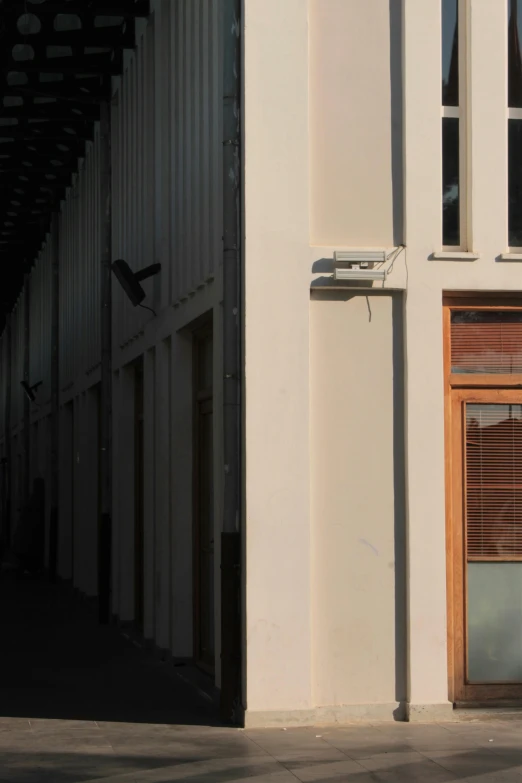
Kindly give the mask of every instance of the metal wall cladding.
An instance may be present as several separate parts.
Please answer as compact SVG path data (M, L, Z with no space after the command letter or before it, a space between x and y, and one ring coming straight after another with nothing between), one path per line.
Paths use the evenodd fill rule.
M216 0L173 0L157 5L134 52L130 53L112 105L113 235L113 258L124 258L135 271L158 261L162 264L162 274L143 283L147 296L144 304L158 310L197 294L214 276L222 260L222 7ZM79 172L63 204L59 219L60 322L60 388L65 392L99 365L101 358L100 329L100 233L102 213L100 186L100 134L98 126ZM41 393L44 402L50 398L51 347L51 240L50 236L30 276L30 383L43 382ZM124 345L141 333L152 314L133 307L113 277L113 333L115 345ZM24 302L22 294L12 315L13 361L12 426L23 420L23 398L19 383L24 377Z
M113 146L113 257L126 259L134 272L156 261L162 264L161 275L143 284L147 297L143 304L156 308L174 305L193 295L214 277L222 252L222 7L214 0L172 0L159 4L125 70L118 89L112 115ZM115 343L123 346L140 333L151 314L132 306L116 283L113 295Z
M32 386L37 383L42 384L37 393L38 404L43 405L51 401L51 360L52 338L51 330L52 306L52 261L54 249L52 240L50 236L41 252L29 279L30 291L29 364L29 382Z
M65 390L99 365L101 358L100 323L100 214L101 207L100 192L100 134L97 126L93 142L88 142L85 160L74 184L70 189L60 216L59 268L60 272L60 389Z

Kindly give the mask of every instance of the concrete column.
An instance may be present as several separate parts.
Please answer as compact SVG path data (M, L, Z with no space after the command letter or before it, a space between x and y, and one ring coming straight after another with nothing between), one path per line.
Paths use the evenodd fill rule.
M60 218L59 213L55 213L53 217L51 247L52 258L51 263L51 367L51 400L50 443L51 447L50 472L50 520L49 553L49 569L51 580L55 579L57 574L59 539L59 476L60 454L60 421L59 388L60 379L59 364L59 336L60 332L59 323L60 310L59 305L59 262Z
M214 465L214 582L215 610L215 683L217 687L221 687L221 672L222 660L221 656L222 642L221 616L222 612L220 563L222 563L221 539L224 496L224 424L222 415L224 390L223 377L224 372L223 351L223 341L220 337L223 333L223 303L217 303L213 310L213 408L214 412L213 421L214 428L213 437L214 451L213 455Z
M442 336L442 292L439 278L441 266L428 260L435 250L440 250L442 241L441 62L441 3L419 3L415 0L404 0L405 200L407 261L409 271L405 322L406 364L407 539L408 583L408 669L409 720L448 718L452 712L448 699L447 660L444 443L444 414Z
M124 368L119 372L118 395L117 440L115 444L117 456L117 471L114 475L114 481L117 488L117 550L116 554L117 566L117 578L114 573L114 582L118 596L118 614L121 622L131 622L134 618L134 549L135 545L134 532L135 497L134 490L134 368Z
M170 482L172 473L170 462L171 453L170 444L170 403L171 399L170 388L170 339L159 343L156 350L155 415L155 430L156 434L155 451L156 466L155 475L155 528L156 532L155 549L156 603L155 632L156 644L162 649L168 649L170 645L171 608L170 604L171 592L171 557Z
M121 442L122 429L121 424L121 414L113 418L113 432L112 469L113 473L112 538L111 552L112 556L112 576L111 609L113 617L120 617L121 595L121 582L120 561L121 557L120 536L120 530L123 520L120 508L121 462L123 455L123 450ZM122 370L114 373L113 384L113 410L121 410L122 406L121 402L122 398L121 386L122 382Z
M155 355L154 350L150 350L145 353L144 360L144 463L145 467L144 484L144 527L145 531L144 540L144 634L146 639L154 639L155 629L155 607L156 591L155 576L156 572L155 555L156 526L155 509L155 478L156 463L155 452Z
M247 723L311 708L311 592L309 423L309 316L310 278L303 270L309 256L308 5L300 0L251 0L244 4L244 137L246 166L244 188L245 218L245 319L246 599ZM285 117L284 133L281 127L281 116Z
M172 535L171 545L172 601L172 626L171 649L174 656L182 658L191 656L193 651L193 547L192 540L193 518L193 425L192 342L190 336L175 333L171 339L171 491L170 495Z
M87 459L87 451L85 447L86 436L85 435L86 425L85 420L86 396L83 392L75 400L76 428L76 443L74 493L75 510L74 519L74 586L82 592L86 591L85 533L86 525L86 475L85 466Z
M62 407L59 413L61 421L60 426L59 471L59 501L60 519L58 561L58 572L60 577L67 580L71 579L72 573L73 507L73 500L72 496L73 484L74 459L73 434L74 420L72 406L68 405Z

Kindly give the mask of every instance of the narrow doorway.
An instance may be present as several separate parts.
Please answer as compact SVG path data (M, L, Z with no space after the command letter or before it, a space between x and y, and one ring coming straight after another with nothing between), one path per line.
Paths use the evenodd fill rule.
M195 659L198 665L213 675L215 662L214 589L214 491L213 472L214 468L213 449L213 339L212 326L210 325L194 334L194 387L195 391L194 408L194 571L195 578L194 595Z
M134 618L137 629L143 634L144 628L144 398L143 359L141 358L134 366L135 379L134 388L135 392L134 407L134 490L135 494L134 501Z

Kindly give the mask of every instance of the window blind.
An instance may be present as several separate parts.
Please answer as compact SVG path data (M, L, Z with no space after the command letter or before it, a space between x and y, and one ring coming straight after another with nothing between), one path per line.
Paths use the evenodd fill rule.
M451 316L451 372L462 374L505 374L522 373L522 311L452 311Z
M487 405L467 404L465 417L466 433L466 449L465 480L466 494L465 505L467 552L468 560L479 559L497 560L522 558L522 405L493 404Z

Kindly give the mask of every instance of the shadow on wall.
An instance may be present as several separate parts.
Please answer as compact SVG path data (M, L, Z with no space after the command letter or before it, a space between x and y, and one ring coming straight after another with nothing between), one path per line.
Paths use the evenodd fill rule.
M405 468L406 462L405 439L405 391L404 376L405 372L404 353L404 301L402 296L393 296L393 303L393 393L394 397L393 412L393 459L394 481L394 537L395 559L395 658L396 700L403 705L407 702L407 600L406 571L407 567L406 546L406 483ZM404 715L396 715L397 719L403 719Z
M392 173L393 211L393 223L394 245L398 246L404 244L404 220L403 203L404 199L403 170L404 163L403 154L403 112L402 55L403 21L402 0L389 0L390 36L390 71L391 93L391 151Z

